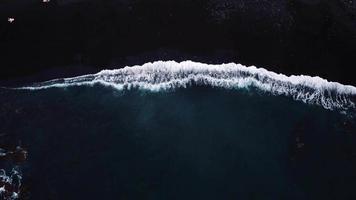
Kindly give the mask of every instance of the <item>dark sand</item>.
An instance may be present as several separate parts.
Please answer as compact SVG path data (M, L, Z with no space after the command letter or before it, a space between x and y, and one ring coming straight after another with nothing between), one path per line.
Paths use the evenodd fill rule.
M356 33L355 4L340 0L320 1L285 0L263 1L220 1L216 0L176 1L156 0L152 1L140 0L110 0L104 1L82 0L52 0L48 3L32 0L8 0L0 2L0 52L1 68L0 79L2 85L46 80L51 78L90 73L105 68L116 68L158 60L191 60L209 63L236 62L246 65L254 65L285 74L305 74L319 76L346 84L356 85L353 72L355 64L354 56L356 51ZM7 21L8 17L16 18L12 24Z

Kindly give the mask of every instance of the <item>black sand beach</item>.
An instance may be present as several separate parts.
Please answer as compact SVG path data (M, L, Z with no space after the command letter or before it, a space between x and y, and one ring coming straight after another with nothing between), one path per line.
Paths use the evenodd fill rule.
M284 74L304 74L321 77L346 84L356 84L352 71L355 65L356 35L355 3L341 0L317 1L292 0L288 1L281 0L267 1L255 0L247 2L243 1L217 0L175 1L155 0L151 1L139 0L108 0L104 1L84 0L53 0L46 2L31 0L8 0L0 2L0 50L1 70L0 79L5 85L16 78L16 83L46 80L57 77L63 77L96 72L104 68L118 68L128 65L142 64L149 61L164 60L190 60L209 63L233 62L261 67ZM12 23L8 23L8 18L15 18Z

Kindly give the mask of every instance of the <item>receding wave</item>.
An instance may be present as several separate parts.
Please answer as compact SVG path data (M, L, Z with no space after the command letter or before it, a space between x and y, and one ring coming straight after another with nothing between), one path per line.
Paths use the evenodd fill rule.
M140 89L152 91L161 91L188 87L193 84L232 89L249 88L255 88L273 95L283 95L291 97L296 100L310 104L314 104L322 106L327 109L337 109L346 110L355 108L356 87L328 81L319 77L314 77L302 75L296 76L288 76L252 66L248 67L238 64L233 63L214 65L188 61L178 63L174 61L159 61L151 63L147 63L141 66L135 66L112 70L103 70L96 74L92 74L70 78L56 79L17 89L27 89L36 90L57 87L64 87L100 84L111 86L119 90Z

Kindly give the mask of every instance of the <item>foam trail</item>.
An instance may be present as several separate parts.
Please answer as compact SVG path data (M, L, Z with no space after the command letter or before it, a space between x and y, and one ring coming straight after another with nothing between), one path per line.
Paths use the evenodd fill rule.
M327 109L337 109L346 110L355 108L354 100L356 96L356 87L328 81L319 77L301 76L288 76L252 66L248 67L238 64L233 63L216 65L207 64L190 61L186 61L179 63L172 61L158 61L151 63L147 63L141 66L128 67L112 70L103 70L96 74L92 74L70 78L57 79L35 84L31 86L18 88L36 90L57 87L64 87L86 85L93 85L98 83L111 86L119 90L130 89L134 88L155 91L159 91L180 88L185 88L193 84L204 85L209 85L213 87L218 87L231 89L236 88L255 88L274 95L283 95L291 97L296 100L311 104L320 105Z

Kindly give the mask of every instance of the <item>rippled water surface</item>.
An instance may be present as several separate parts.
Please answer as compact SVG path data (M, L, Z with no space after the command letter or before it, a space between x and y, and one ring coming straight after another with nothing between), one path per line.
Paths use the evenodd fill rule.
M352 111L345 113L326 109L321 106L306 104L286 96L277 96L255 89L231 89L217 88L206 85L191 85L186 88L156 92L138 89L122 90L96 84L92 86L83 85L65 88L52 88L40 90L15 90L1 89L0 108L2 143L15 145L19 143L28 151L28 159L16 167L22 174L20 197L27 199L196 199L348 199L355 196L356 156L355 120ZM15 164L7 162L1 166L9 172Z

